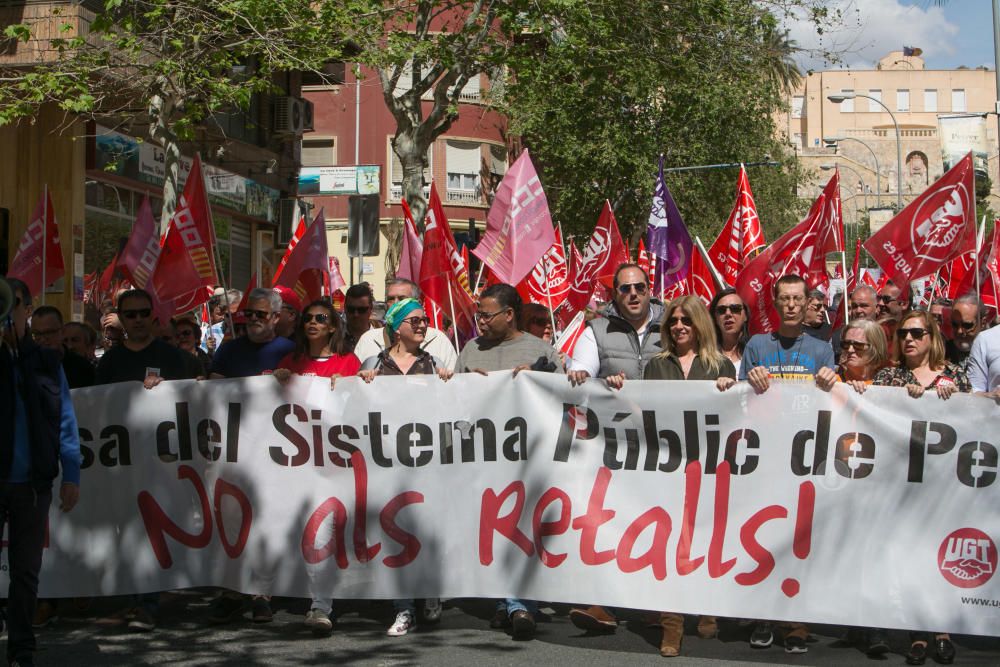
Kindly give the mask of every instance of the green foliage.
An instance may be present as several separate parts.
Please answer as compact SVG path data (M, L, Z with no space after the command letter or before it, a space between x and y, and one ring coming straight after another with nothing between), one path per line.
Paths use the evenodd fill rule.
M655 0L635 0L626 5L616 0L596 0L584 4L551 2L552 12L538 29L508 63L511 75L505 87L503 108L511 117L513 135L521 135L541 171L550 206L567 233L589 234L606 197L613 203L623 235L639 235L646 227L659 154L667 167L778 160L782 167L750 169L750 180L769 241L796 221L802 207L795 194L798 171L778 139L774 118L785 103L784 90L795 82L796 73L787 58L794 45L778 32L774 17L751 0L714 0L666 5ZM690 230L709 244L725 221L735 199L736 170L713 170L667 174L667 183Z

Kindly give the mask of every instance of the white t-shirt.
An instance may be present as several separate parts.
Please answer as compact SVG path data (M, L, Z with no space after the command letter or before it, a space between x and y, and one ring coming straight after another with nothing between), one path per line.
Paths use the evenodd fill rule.
M967 374L974 392L985 392L992 391L1000 386L1000 326L981 332L973 342L968 360Z

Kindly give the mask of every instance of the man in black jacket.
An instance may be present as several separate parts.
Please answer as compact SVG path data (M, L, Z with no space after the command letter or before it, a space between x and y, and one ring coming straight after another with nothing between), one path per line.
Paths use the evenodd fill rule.
M8 280L16 300L9 317L2 323L2 343L0 347L0 521L8 526L8 554L10 581L7 610L8 626L7 658L10 665L31 665L36 644L31 625L35 607L48 513L52 495L52 484L62 467L61 509L68 512L76 505L79 495L80 465L80 447L76 420L67 382L56 353L38 347L25 333L31 302L29 290L20 280Z

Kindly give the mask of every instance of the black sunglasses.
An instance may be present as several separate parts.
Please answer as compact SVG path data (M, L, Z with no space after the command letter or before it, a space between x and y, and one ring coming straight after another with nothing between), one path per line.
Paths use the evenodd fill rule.
M744 310L744 304L732 304L726 305L720 304L715 307L715 313L720 316L724 315L727 311L735 315L743 314Z
M142 308L140 309L132 309L120 310L119 314L126 319L149 318L152 312L151 308Z
M681 322L684 326L693 326L693 319L687 316L683 316L681 317L671 317L667 318L666 322L668 327L671 327Z
M641 283L628 283L620 284L617 288L619 293L623 295L627 295L634 289L637 294L642 295L646 293L648 285L642 281Z
M314 321L320 324L325 324L330 322L330 318L328 314L324 313L307 313L302 315L302 319L303 323L308 323Z
M952 319L951 322L953 328L962 330L969 331L973 330L976 326L976 321L971 321L971 322L956 320Z
M345 311L350 314L361 314L367 312L371 310L371 306L362 307L354 306L349 307L345 307Z
M843 351L847 351L852 348L861 353L865 352L870 346L870 344L866 342L855 341L851 340L841 340L840 346Z
M268 319L271 315L271 313L267 311L249 309L245 309L243 312L244 316L248 319L259 319L263 320Z
M922 340L929 332L927 329L918 327L914 328L901 328L896 331L901 341L903 340L909 335L916 341Z

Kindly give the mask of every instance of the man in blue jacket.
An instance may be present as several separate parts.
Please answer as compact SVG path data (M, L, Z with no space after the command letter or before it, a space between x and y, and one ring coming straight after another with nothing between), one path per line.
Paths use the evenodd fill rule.
M7 658L10 665L32 665L36 644L31 624L35 609L48 513L52 497L52 483L62 470L60 504L62 511L69 512L78 502L81 458L77 424L67 382L57 355L36 345L25 333L31 306L31 295L23 281L9 279L16 300L9 316L0 325L2 340L0 347L0 520L8 526L8 556L10 580L7 609L8 629Z

